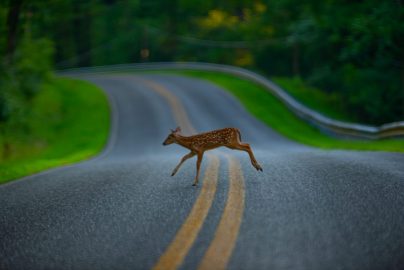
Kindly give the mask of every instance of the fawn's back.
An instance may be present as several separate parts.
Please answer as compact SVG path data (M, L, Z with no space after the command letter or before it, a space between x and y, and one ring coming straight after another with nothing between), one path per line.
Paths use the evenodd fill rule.
M235 128L225 128L223 129L215 130L195 135L188 137L191 142L191 145L195 147L214 148L220 146L225 146L239 140L239 130Z

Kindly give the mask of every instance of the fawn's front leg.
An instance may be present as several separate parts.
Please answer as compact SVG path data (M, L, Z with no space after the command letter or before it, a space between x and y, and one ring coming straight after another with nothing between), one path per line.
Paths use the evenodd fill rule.
M183 157L180 162L175 168L172 173L171 176L174 176L182 164L183 162L192 157L197 154L195 153L191 151L191 152Z
M196 186L198 184L199 178L200 167L203 157L204 152L198 152L197 155L197 161L196 165L197 167L197 171L196 176L194 181L193 186Z

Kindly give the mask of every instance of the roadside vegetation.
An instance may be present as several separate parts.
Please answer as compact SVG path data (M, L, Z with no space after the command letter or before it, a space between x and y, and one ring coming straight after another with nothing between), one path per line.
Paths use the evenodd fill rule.
M242 0L226 1L208 0L178 1L156 0L145 1L131 0L85 1L59 0L51 5L46 1L6 0L0 4L0 34L0 54L10 54L21 45L23 40L29 38L30 42L42 39L54 45L53 65L58 69L139 62L190 61L228 64L256 70L271 78L300 77L306 84L321 90L325 96L340 97L332 105L347 113L342 118L347 116L357 122L374 125L403 120L404 116L404 62L403 58L404 38L404 14L403 1L382 1L378 0L350 1L279 0L275 1L259 0L246 1ZM286 82L292 85L290 92L299 84L298 80ZM306 99L299 98L304 104ZM311 104L313 108L319 104Z
M10 0L0 4L0 67L0 184L53 167L67 164L91 157L102 150L107 140L109 129L109 106L105 94L96 87L86 82L53 76L54 58L58 53L54 41L47 35L40 34L39 30L45 21L49 18L41 7L48 5L42 1Z
M334 119L339 120L351 122L356 122L357 120L354 116L350 115L341 104L343 104L343 97L336 92L332 93L327 93L317 88L310 86L306 83L299 77L273 77L272 80L273 81L280 86L293 97L306 106L327 116Z
M89 83L82 81L64 78L51 78L40 87L40 91L30 102L30 108L19 124L17 119L10 120L7 124L2 123L2 136L0 136L0 183L38 172L53 167L68 164L92 157L103 149L107 140L109 132L109 108L106 96L101 90Z
M236 96L249 112L275 130L287 137L298 142L309 145L326 149L370 150L404 152L404 139L387 139L374 141L368 140L358 140L338 139L323 134L317 128L313 127L300 119L291 112L285 105L259 85L247 80L226 74L201 71L181 71L180 74L205 79L214 83L220 86ZM310 87L306 87L299 81L299 88L294 90L295 96L299 97L305 93L317 91ZM309 102L313 108L317 109L322 112L324 97L320 95L319 99L314 98ZM347 119L345 115L337 109L333 110L332 106L324 109L325 113L331 116L340 115L342 119ZM296 84L296 79L279 78L275 81L283 81L283 86Z

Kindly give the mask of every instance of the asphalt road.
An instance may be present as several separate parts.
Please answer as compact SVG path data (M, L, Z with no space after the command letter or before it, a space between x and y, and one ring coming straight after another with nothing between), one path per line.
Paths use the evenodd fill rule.
M110 98L113 109L113 123L110 140L104 152L94 159L72 166L52 170L0 186L0 269L152 269L312 269L404 269L404 155L395 153L343 151L324 151L299 145L282 137L249 115L235 99L222 90L206 82L172 75L116 75L100 74L83 76L104 89ZM243 141L250 143L256 156L264 171L259 173L252 167L246 153L224 149L210 151L202 163L200 186L191 186L195 173L195 158L188 160L174 177L170 177L171 171L187 151L179 146L161 146L170 129L181 125L185 133L201 132L224 127L239 127Z

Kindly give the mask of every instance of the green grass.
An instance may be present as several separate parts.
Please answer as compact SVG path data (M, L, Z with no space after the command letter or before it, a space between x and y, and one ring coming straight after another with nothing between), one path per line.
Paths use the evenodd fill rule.
M285 105L259 85L247 80L226 74L201 71L181 71L180 74L208 80L222 87L230 92L237 97L249 112L275 130L289 138L304 144L326 149L370 150L404 152L404 139L387 139L375 141L367 140L346 140L338 139L325 135L315 128L295 116ZM324 105L316 104L313 108L318 108Z
M28 119L29 127L28 135L22 130L17 130L9 133L8 138L1 138L0 142L5 139L9 140L11 147L11 153L7 158L1 157L0 162L0 184L8 181L53 167L68 164L92 157L101 151L105 145L108 137L110 121L110 115L108 102L104 93L92 84L82 81L64 78L54 78L49 82L44 84L41 90L32 102L32 110Z
M307 86L301 79L297 77L291 78L280 77L276 77L271 79L285 90L293 97L298 100L303 104L310 108L315 110L331 118L339 120L351 122L355 122L354 118L346 112L342 106L341 97L336 93L326 93L320 90L313 87Z

